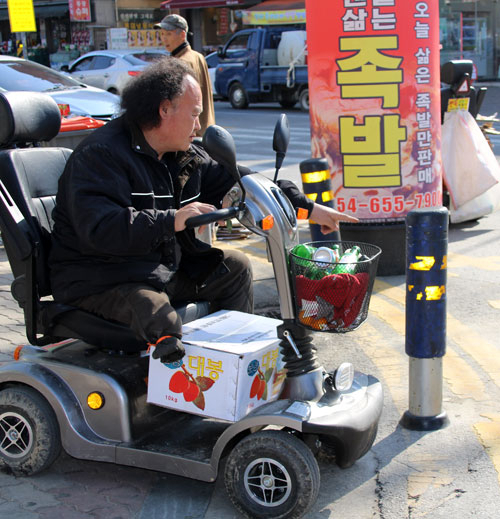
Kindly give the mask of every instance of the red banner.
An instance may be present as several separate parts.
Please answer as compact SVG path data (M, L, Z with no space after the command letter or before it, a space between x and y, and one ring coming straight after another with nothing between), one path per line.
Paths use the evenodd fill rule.
M69 6L70 20L72 21L87 22L85 21L91 22L90 0L69 0Z
M411 209L442 205L439 34L438 1L431 0L307 0L306 5L312 151L313 157L326 157L329 162L337 208L355 215L364 221L402 221Z

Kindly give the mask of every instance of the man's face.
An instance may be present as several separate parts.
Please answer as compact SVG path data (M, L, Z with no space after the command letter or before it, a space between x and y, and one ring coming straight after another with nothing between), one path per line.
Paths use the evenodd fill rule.
M167 51L171 52L184 42L186 34L185 31L179 30L170 30L160 29L160 35L162 42L165 47Z
M196 132L201 128L199 120L199 116L202 111L202 96L200 87L194 78L190 76L186 76L185 81L185 92L172 101L165 101L160 108L160 114L162 118L162 122L160 128L163 146L162 152L181 151L187 151L191 143L196 136Z

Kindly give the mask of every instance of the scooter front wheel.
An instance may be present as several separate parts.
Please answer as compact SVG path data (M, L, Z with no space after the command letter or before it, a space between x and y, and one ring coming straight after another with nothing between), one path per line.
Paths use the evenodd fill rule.
M286 431L264 430L247 436L236 445L228 457L225 470L225 486L229 497L237 509L248 517L267 518L301 518L317 499L320 485L320 472L316 459L307 445Z
M48 467L58 457L61 448L59 428L55 414L44 398L31 388L19 387L10 387L0 391L0 467L8 467L15 476L29 476L37 473Z

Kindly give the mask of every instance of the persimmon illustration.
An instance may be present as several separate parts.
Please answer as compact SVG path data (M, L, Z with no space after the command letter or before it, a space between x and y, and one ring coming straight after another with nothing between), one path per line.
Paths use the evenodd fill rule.
M204 411L205 405L205 400L203 393L211 388L215 382L214 380L209 377L201 376L194 377L186 368L183 364L182 369L175 372L172 376L169 383L169 389L175 393L182 393L186 402L191 402L200 409Z
M169 384L169 388L172 392L177 393L183 393L187 388L189 383L190 383L188 378L184 372L180 371L176 371L171 378Z
M198 396L200 392L200 389L196 382L189 382L189 380L186 388L183 392L183 395L187 403L195 400Z
M263 397L264 393L267 388L267 384L265 380L266 379L259 379L260 381L260 385L259 389L257 393L257 399L259 400Z
M250 398L256 397L260 389L261 384L261 380L258 374L254 377L250 391Z

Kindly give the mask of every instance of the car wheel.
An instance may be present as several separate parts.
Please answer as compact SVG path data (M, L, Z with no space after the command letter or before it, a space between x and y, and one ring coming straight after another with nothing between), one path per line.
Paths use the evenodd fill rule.
M229 94L229 100L233 108L238 109L244 109L248 107L248 98L245 90L240 83L235 83L230 87Z
M308 88L304 88L299 95L299 105L302 111L304 111L308 112L309 110L309 93Z
M228 456L225 471L225 486L229 497L238 510L249 517L297 518L302 517L305 513L316 501L320 485L320 474L317 462L308 446L293 435L283 431L268 430L251 434L239 442Z
M33 389L22 387L11 387L0 391L0 468L10 470L15 475L29 476L38 473L52 464L58 456L61 448L59 426L54 412L46 400Z

